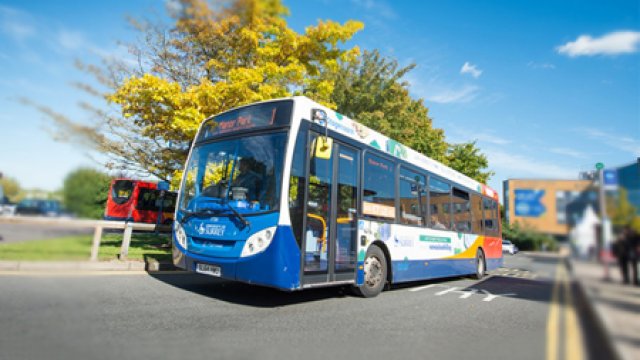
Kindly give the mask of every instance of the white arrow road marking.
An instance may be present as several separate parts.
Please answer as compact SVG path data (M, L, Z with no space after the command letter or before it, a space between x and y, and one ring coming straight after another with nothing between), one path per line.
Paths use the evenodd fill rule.
M483 289L480 290L488 296L484 298L483 301L488 302L494 300L495 298L509 296L513 296L517 295L513 293L497 294L493 294Z

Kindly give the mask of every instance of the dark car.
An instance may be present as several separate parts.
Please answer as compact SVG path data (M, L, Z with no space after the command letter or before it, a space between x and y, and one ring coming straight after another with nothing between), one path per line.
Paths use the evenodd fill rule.
M55 200L29 199L25 199L20 201L16 207L15 213L19 215L29 215L52 216L57 216L61 215L61 205L59 201Z

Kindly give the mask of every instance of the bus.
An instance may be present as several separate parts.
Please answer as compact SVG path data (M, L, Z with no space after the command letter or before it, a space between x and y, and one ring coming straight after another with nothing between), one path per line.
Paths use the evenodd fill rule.
M176 267L211 276L290 291L323 286L350 285L363 297L374 297L390 284L437 278L472 275L480 280L487 271L502 266L501 230L497 192L478 182L389 138L305 97L298 96L241 106L204 120L191 146L179 191L172 237L172 257Z
M109 191L106 206L104 220L125 221L147 223L171 224L173 222L177 193L158 189L158 183L147 181L119 178L112 180Z

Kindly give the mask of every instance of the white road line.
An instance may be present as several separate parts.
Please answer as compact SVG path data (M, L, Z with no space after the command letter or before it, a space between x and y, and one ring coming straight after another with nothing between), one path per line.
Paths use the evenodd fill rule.
M431 284L427 285L419 287L409 289L409 291L414 292L415 292L427 289L436 286L436 284Z

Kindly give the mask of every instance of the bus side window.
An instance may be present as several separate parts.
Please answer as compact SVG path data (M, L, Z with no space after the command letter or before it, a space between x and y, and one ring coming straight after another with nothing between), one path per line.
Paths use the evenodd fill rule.
M487 198L483 198L484 227L484 231L485 235L492 236L498 236L499 231L498 227L497 210L497 204L495 200Z
M431 209L431 213L429 227L441 230L447 230L451 229L451 208L450 204L451 200L451 187L449 184L434 177L430 177L429 184L429 198Z
M482 197L476 194L472 194L471 199L471 203L472 223L472 227L471 231L475 234L482 234L482 225L483 221L482 208Z
M423 176L401 167L400 172L400 210L401 208L400 217L401 215L400 222L403 224L424 225L424 218L426 214L421 213L421 204L423 200L423 196L426 182L424 176Z
M363 215L384 220L393 221L396 217L395 192L395 164L387 160L371 154L367 153L364 160L364 183L362 209Z
M452 202L453 202L455 211L453 215L454 217L454 223L455 225L454 230L461 232L467 233L471 232L471 211L469 195L466 191L463 191L455 187L453 190Z

